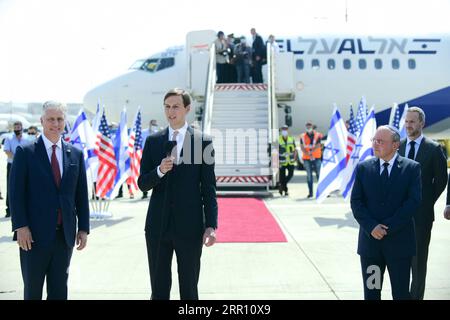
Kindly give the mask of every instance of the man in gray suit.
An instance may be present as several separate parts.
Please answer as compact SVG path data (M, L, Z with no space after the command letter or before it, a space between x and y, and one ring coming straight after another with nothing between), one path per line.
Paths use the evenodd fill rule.
M420 163L421 167L422 191L422 200L421 204L418 208L414 217L416 237L417 253L412 262L411 299L422 300L424 296L427 266L428 250L434 218L434 205L437 200L445 188L447 181L447 165L445 157L439 144L424 136L422 132L425 122L425 115L422 109L418 107L410 107L407 112L405 121L405 125L407 133L407 138L401 141L399 155L407 157Z

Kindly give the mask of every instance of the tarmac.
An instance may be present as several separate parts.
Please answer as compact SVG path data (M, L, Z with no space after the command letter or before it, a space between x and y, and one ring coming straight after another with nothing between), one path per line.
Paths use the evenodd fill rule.
M319 205L315 200L306 199L307 191L305 171L297 171L289 185L289 197L281 197L275 190L273 197L265 199L265 203L279 224L287 239L286 243L218 243L208 248L204 247L199 285L199 297L203 300L363 300L363 289L359 257L356 253L358 234L358 225L352 215L349 203L334 194ZM142 200L140 191L131 201L125 188L124 198L112 201L109 206L110 218L91 220L91 232L88 238L88 246L82 251L74 250L69 275L69 300L148 300L151 293L144 233L144 225L149 199ZM433 228L429 253L427 282L425 299L450 300L450 254L448 248L450 241L450 221L443 219L446 190L435 205L436 219ZM0 300L23 300L23 284L20 269L18 245L12 241L11 222L9 218L4 218L5 200L0 201ZM0 151L0 188L4 198L6 194L6 155ZM173 281L171 299L179 299L175 258L173 264ZM392 299L388 273L385 273L382 298L387 300Z

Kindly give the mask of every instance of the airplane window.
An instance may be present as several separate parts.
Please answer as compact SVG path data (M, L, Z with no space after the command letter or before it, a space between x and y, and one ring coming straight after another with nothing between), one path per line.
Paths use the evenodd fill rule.
M367 67L367 63L365 59L359 59L359 63L358 61L359 67L361 69L366 69Z
M376 59L375 58L374 63L376 69L381 69L382 67L382 60L380 59Z
M140 60L135 61L129 68L130 69L140 69L145 61L145 60L140 59Z
M344 59L343 61L343 65L344 69L348 69L347 70L351 68L351 60L349 59Z
M140 69L151 72L155 72L158 65L158 58L153 58L145 61L143 65L142 65Z
M296 69L301 70L305 69L304 68L304 63L303 59L297 59L296 62Z
M335 69L335 60L333 59L328 59L327 63L328 65L328 69L333 70Z
M318 70L320 67L320 63L318 59L312 59L311 65L313 69Z
M415 69L416 67L416 63L414 59L409 59L408 61L408 65L409 69Z
M399 69L400 65L399 60L397 59L392 59L392 68L395 69Z
M173 57L168 57L170 58L163 58L161 59L158 67L157 70L158 71L174 66L175 62Z

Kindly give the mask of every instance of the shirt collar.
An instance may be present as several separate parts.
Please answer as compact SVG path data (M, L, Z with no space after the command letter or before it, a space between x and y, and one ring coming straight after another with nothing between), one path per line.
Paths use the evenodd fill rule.
M45 146L46 150L50 149L55 144L49 140L45 135L46 134L43 134L41 135ZM61 137L56 144L59 149L62 149Z
M414 140L411 140L408 136L407 139L407 144L408 146L411 141L415 141L416 145L418 146L420 145L423 138L424 138L423 134L422 133L419 137Z
M169 140L172 139L173 133L174 131L178 131L178 137L184 137L186 133L188 126L187 122L185 122L184 126L179 129L175 130L169 126Z
M395 161L398 156L398 153L396 153L391 159L388 163L389 163L389 167L392 167ZM382 159L380 159L380 166L383 167L383 164L386 162Z

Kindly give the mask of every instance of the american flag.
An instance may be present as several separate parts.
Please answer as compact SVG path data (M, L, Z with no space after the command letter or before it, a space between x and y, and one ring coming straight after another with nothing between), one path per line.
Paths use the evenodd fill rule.
M358 136L358 135L361 131L364 125L366 118L366 109L367 111L365 100L366 99L362 98L358 106L357 117L356 115L355 124L355 135Z
M350 106L350 115L348 131L347 139L346 156L346 163L349 160L355 145L357 137L356 136L357 132L356 131L356 126L353 109L351 105Z
M396 108L395 111L394 118L392 124L395 128L399 129L400 123L400 108L397 106L394 107Z
M96 191L96 195L100 197L105 198L107 194L113 187L117 169L117 164L115 158L114 147L111 140L111 134L106 119L104 111L100 121L99 130L97 134L96 149L96 153L99 159L99 164L97 180Z
M129 157L130 155L130 164L131 172L127 182L134 190L138 190L137 180L138 180L142 156L143 142L142 136L141 113L139 109L136 116L135 123L133 129L130 134L128 149Z

